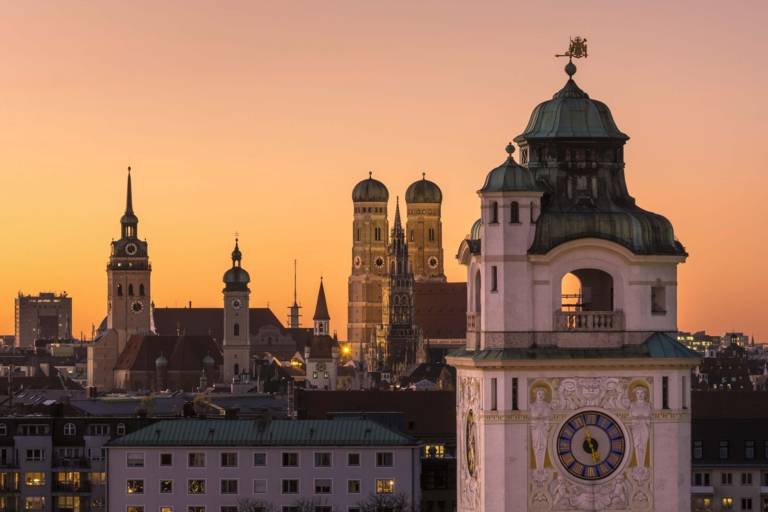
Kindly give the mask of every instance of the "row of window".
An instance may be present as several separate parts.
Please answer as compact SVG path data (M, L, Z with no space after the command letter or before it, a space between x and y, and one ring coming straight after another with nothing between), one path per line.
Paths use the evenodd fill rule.
M745 460L754 460L757 458L756 441L748 440L743 443L743 456ZM731 443L727 440L720 440L718 443L718 458L722 460L730 459L731 454ZM693 440L693 459L703 459L704 455L704 441L700 440ZM768 441L762 441L763 455L763 459L768 460Z
M207 479L188 479L186 489L187 495L194 495L207 494ZM219 491L221 495L232 494L239 494L239 479L220 479L219 484ZM375 494L394 494L395 484L395 479L376 479L374 483ZM131 495L143 495L145 491L145 479L127 479L126 484L126 494ZM333 480L329 478L314 479L314 494L333 494ZM298 494L300 487L300 479L281 479L281 494ZM347 480L346 494L361 494L361 480L357 479ZM174 480L159 480L159 494L174 494ZM254 479L253 484L253 494L267 494L267 479Z
M116 293L117 291L117 296L123 296L123 289L122 284L117 284ZM139 284L139 290L138 296L145 296L145 289L143 284ZM134 289L133 284L128 284L128 296L134 296Z
M693 502L693 512L711 512L715 509L712 508L715 500L711 497L706 496L702 497L694 497ZM730 496L724 496L719 500L723 510L732 510L734 507L734 498ZM740 510L745 511L749 511L753 510L753 502L752 498L740 498L741 506ZM764 511L768 511L768 498L764 497L762 499L762 506L760 510Z
M189 452L187 456L187 467L194 468L201 468L206 467L206 452ZM132 468L140 468L145 466L145 456L143 452L127 452L126 457L126 466ZM296 452L281 452L281 462L283 467L300 467L300 454ZM220 454L219 467L238 467L238 452L222 452ZM376 452L375 457L376 467L394 467L394 454L390 452ZM314 467L332 467L332 454L328 452L314 452ZM351 452L347 454L346 465L353 467L361 465L361 453ZM253 453L253 466L267 466L267 454L263 452ZM160 453L160 466L173 466L173 453Z
M692 482L693 486L711 486L711 477L709 472L694 472ZM753 485L753 474L750 472L742 472L740 475L740 481L742 486L749 486ZM733 473L729 472L723 472L720 476L720 481L721 485L733 485ZM760 485L764 486L768 486L768 472L761 473L761 481Z
M32 436L46 436L50 434L49 424L20 424L17 430L19 435ZM88 426L87 435L98 436L104 436L109 435L110 430L109 425L103 424L93 424ZM73 436L77 435L77 426L73 423L69 422L64 424L62 433L66 436ZM116 435L121 436L126 434L126 425L123 423L118 423L116 427ZM0 423L0 436L8 436L8 426L4 423Z
M336 509L327 505L317 505L310 509L303 505L289 505L280 507L280 512L307 512L310 510L313 512L331 512ZM185 509L177 508L170 506L161 506L158 512L207 512L205 506L199 505L188 505ZM251 512L266 512L274 509L265 505L248 505L247 510ZM150 512L144 506L138 505L128 505L125 512ZM218 510L221 512L241 512L243 509L237 506L225 505L227 506L220 506ZM352 506L347 508L347 512L361 512L360 506Z
M518 201L512 201L509 206L510 213L509 216L509 223L513 224L517 224L521 223L520 218L520 207ZM499 223L499 204L495 201L491 203L490 210L490 223L495 224ZM535 222L535 203L531 202L529 206L530 212L530 221L531 223Z

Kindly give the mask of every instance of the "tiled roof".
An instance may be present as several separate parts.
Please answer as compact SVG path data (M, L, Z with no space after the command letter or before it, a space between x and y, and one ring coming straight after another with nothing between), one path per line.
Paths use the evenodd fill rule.
M417 282L414 289L415 322L421 330L425 339L453 339L466 337L466 283L461 282L451 283Z
M365 420L252 420L212 419L180 419L178 420L165 420L112 441L109 446L326 446L412 446L419 443L414 439L384 427L374 422Z
M220 346L223 339L223 308L153 308L153 316L156 333L162 336L177 336L181 334L196 336L212 336ZM258 334L259 329L266 325L273 325L283 330L283 326L269 308L250 308L249 326L251 334Z
M556 359L619 358L699 358L698 354L664 333L654 333L643 343L636 345L626 345L619 347L599 347L581 348L550 346L535 346L519 348L488 349L473 351L458 349L453 351L449 354L454 357L467 357L477 361L490 360Z
M223 364L221 350L211 336L171 336L133 335L128 341L116 364L114 369L138 371L156 371L155 361L162 353L168 360L168 371L202 371L202 360L206 355L210 355L218 366Z

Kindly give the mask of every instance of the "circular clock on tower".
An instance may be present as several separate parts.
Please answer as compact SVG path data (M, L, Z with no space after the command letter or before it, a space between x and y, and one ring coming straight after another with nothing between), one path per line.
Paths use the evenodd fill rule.
M233 299L231 302L233 308L237 310L239 310L242 306L242 302L238 299Z
M438 260L437 258L433 256L434 257L430 257L428 261L428 264L430 268L435 269L438 267Z
M354 264L355 268L360 268L362 264L362 259L358 256L357 255L354 259Z
M138 301L134 301L131 305L131 309L133 313L140 313L143 309L144 307L142 302Z
M556 449L558 460L568 473L577 478L592 481L605 479L616 471L620 466L625 457L626 442L623 430L616 420L599 411L585 411L577 414L568 419L561 428L557 436Z
M132 243L128 243L125 247L125 251L128 255L132 256L136 254L138 249L136 244L131 242Z
M375 261L375 264L378 269L380 269L384 267L384 259L381 257L377 257Z

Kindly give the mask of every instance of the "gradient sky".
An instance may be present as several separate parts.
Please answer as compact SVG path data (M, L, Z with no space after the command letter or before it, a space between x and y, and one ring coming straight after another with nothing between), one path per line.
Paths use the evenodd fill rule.
M234 231L240 231L245 266L252 276L251 305L270 305L282 321L291 302L293 258L299 259L299 296L310 321L320 275L324 275L334 330L346 337L346 281L351 267L351 188L370 171L389 187L392 203L423 171L444 190L444 245L449 279L466 279L452 255L480 211L476 192L488 171L504 160L504 145L523 130L532 109L564 85L563 60L552 57L566 49L570 34L588 37L590 58L578 62L577 82L592 96L609 104L620 128L631 136L626 151L628 185L641 206L668 216L691 255L679 272L679 328L720 332L738 329L768 342L768 316L763 302L768 286L765 256L768 252L767 103L768 5L765 1L383 2L357 1L291 2L1 2L0 26L0 230L0 333L13 334L13 301L18 291L66 290L74 299L74 334L89 333L106 312L106 266L111 238L119 236L127 164L134 168L134 201L141 236L148 239L153 269L153 299L158 306L220 306L222 273L228 268Z

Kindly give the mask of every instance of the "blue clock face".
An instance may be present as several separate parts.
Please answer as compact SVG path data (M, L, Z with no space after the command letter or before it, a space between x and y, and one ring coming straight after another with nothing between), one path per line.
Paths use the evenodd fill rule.
M604 479L616 471L621 464L625 456L626 446L625 436L620 426L610 417L598 411L585 411L577 414L566 421L558 433L556 448L559 461L570 474L578 478L591 481Z

